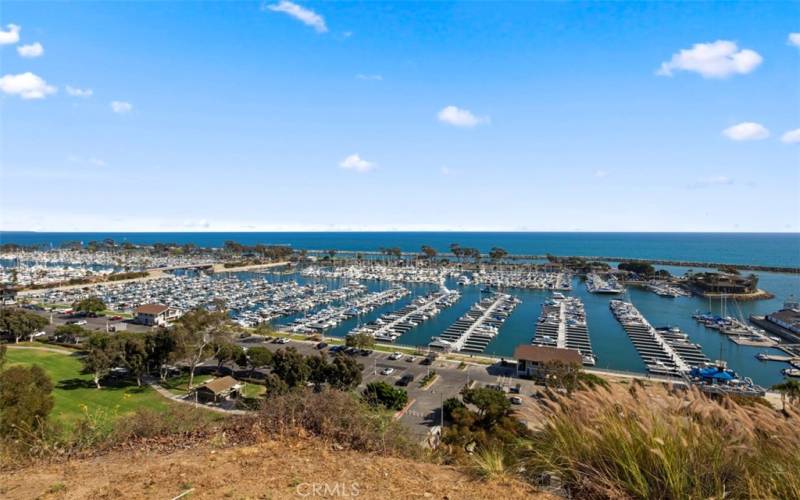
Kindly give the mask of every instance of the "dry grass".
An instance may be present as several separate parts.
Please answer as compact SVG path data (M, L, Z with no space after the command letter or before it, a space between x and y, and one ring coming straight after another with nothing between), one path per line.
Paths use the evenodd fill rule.
M792 409L782 413L764 405L737 403L730 399L714 400L695 389L677 391L667 387L638 388L635 384L626 389L620 387L575 393L571 398L559 398L549 403L552 414L543 431L537 433L526 461L527 469L533 476L557 474L573 495L588 498L800 498L800 414Z

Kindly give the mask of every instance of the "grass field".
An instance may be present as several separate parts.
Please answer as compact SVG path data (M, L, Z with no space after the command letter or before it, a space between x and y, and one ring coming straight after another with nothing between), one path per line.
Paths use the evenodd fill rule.
M17 349L11 348L7 350L8 366L15 364L38 365L48 373L52 380L55 388L53 392L55 405L50 417L67 425L73 423L87 412L98 418L114 418L134 411L141 408L148 408L161 411L166 409L171 403L149 387L123 386L105 386L99 390L95 388L91 376L80 373L82 366L77 356L73 354L66 354L28 349Z

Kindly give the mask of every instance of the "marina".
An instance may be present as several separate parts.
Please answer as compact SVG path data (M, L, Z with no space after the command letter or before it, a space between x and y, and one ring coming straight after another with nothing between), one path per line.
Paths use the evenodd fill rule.
M446 351L457 351L471 353L480 353L484 351L489 343L499 334L499 329L520 302L518 298L508 294L496 293L473 305L468 312L454 323L439 336L433 337L428 345L432 349Z
M670 329L657 329L653 327L649 323L633 304L619 300L613 300L608 304L611 310L626 332L636 348L650 373L661 375L681 376L691 369L691 360L702 359L702 352L697 344L690 344L685 335ZM689 360L683 357L690 353Z
M384 342L394 342L398 338L440 313L442 309L452 306L460 299L460 293L443 288L439 291L423 297L419 297L406 306L396 312L388 313L382 315L371 322L362 326L354 328L350 333L352 334L365 333L373 336L376 340Z
M552 298L547 300L542 306L542 311L537 323L532 344L536 345L553 347L574 349L580 352L584 365L593 367L596 363L596 358L592 349L587 327L585 309L582 301L575 297L566 297L559 293L555 293Z
M625 291L625 287L612 275L610 275L606 278L601 277L598 273L589 273L586 278L586 288L590 293L601 294L620 294Z
M484 272L473 273L472 278L460 284L479 284L500 289L513 288L527 289L568 291L572 289L572 278L569 273L557 272L523 271L488 271Z
M394 287L384 291L375 292L348 302L342 305L327 307L311 315L296 319L287 327L288 331L295 333L318 333L335 327L344 320L369 312L380 306L393 303L410 293L407 289L402 287Z

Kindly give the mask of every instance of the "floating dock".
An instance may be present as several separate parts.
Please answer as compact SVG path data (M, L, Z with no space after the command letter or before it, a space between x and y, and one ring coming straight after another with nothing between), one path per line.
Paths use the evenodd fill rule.
M542 312L538 321L532 344L536 345L553 347L574 349L579 351L583 359L583 364L589 366L595 366L596 358L593 352L590 341L583 302L579 299L574 297L563 297L550 298L542 307Z
M429 345L430 349L476 353L483 352L487 346L499 332L500 327L519 303L519 299L508 294L502 294L498 293L484 299L473 305L471 309L443 332L440 336L433 338Z
M370 334L380 341L394 342L397 338L426 321L437 314L443 309L457 303L461 293L445 290L418 298L396 312L385 314L368 324L351 330L351 334L362 333Z
M618 300L610 300L610 308L614 315L623 327L650 373L662 375L681 376L689 372L692 366L701 366L708 363L708 358L702 353L699 344L691 343L686 334L675 328L655 329L631 303Z

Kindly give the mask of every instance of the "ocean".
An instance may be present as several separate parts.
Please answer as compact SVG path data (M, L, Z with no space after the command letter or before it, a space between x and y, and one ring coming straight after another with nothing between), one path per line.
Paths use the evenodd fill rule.
M127 241L137 244L149 244L157 242L191 243L205 247L222 247L228 239L247 245L264 244L282 244L297 248L319 250L333 249L363 251L375 251L382 247L397 247L406 252L418 252L422 245L428 245L440 251L448 251L450 243L458 243L463 247L473 247L485 252L496 246L515 254L538 255L623 257L698 262L707 262L784 267L800 267L800 233L601 233L579 232L182 232L160 233L68 233L0 232L0 243L57 246L66 241L87 241L111 238L119 242Z

